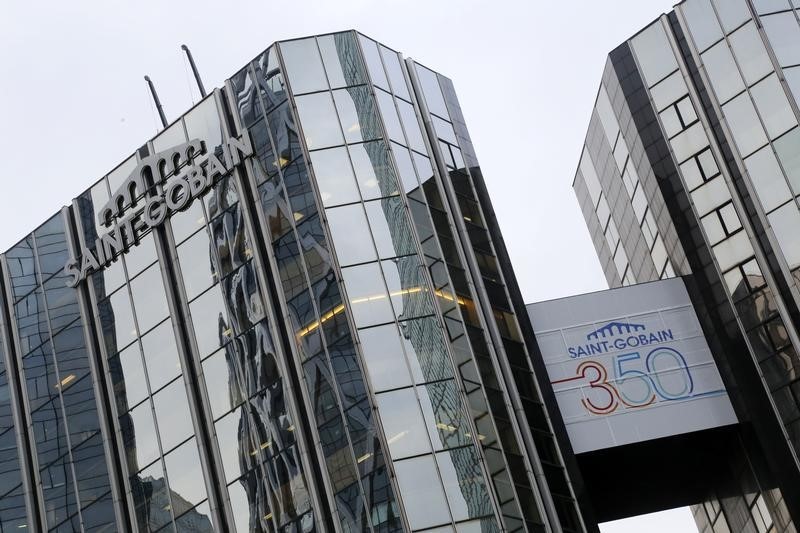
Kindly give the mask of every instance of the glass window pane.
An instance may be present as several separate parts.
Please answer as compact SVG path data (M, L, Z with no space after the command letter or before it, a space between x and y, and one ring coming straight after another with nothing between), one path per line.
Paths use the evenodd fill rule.
M769 73L773 70L772 63L768 56L762 40L754 24L750 22L729 36L730 44L741 70L748 85L751 85Z
M124 413L128 407L136 405L149 395L145 378L144 369L138 344L133 344L120 353L118 357L110 358L109 363L110 374L114 385L115 396L119 412Z
M156 391L181 373L181 366L173 329L172 321L168 319L143 337L142 344L145 362L152 391Z
M122 261L117 259L102 270L93 273L90 277L97 292L97 298L101 299L114 291L125 283L125 275Z
M312 167L322 201L324 206L330 206L355 202L360 200L359 192L353 174L347 149L343 147L314 151L310 153Z
M693 1L682 4L681 9L687 21L691 35L699 51L702 51L722 38L723 34L714 11L709 0L693 0Z
M433 169L429 158L415 152L412 155L421 183L424 184L434 177Z
M358 184L362 197L366 200L398 194L397 182L393 168L390 162L388 150L384 141L376 141L362 144L352 145L348 148Z
M400 458L412 456L430 452L430 445L428 436L413 388L407 388L375 395L376 401L392 458L396 460Z
M766 143L767 139L748 94L744 93L729 102L723 106L723 114L727 120L733 136L740 153L743 157L748 155Z
M399 55L395 52L381 45L379 45L380 50L386 70L389 76L394 94L410 101L410 97L401 65Z
M709 145L708 139L701 123L697 122L685 130L674 137L670 140L675 156L679 162L683 162L691 156L697 153Z
M423 153L427 153L419 123L416 116L415 111L412 105L402 100L396 100L408 140L409 147L415 150Z
M751 88L752 95L770 138L773 139L785 132L798 123L791 108L785 93L776 75L772 74Z
M166 455L164 459L166 467L169 485L173 499L182 500L194 505L205 500L206 496L205 484L198 451L195 439L191 439L178 448ZM176 509L176 514L180 513L182 509Z
M102 326L104 339L108 354L112 354L131 343L136 338L137 334L133 318L133 312L127 287L123 287L99 304L99 313Z
M400 461L394 463L399 486L401 498L405 505L411 528L417 529L444 524L450 521L447 503L432 455L422 457Z
M362 204L326 209L326 214L333 242L339 262L343 266L371 261L377 258L370 234Z
M167 525L165 529L159 530L166 532L174 531L171 524L171 517L169 511L164 509L165 505L169 505L169 494L161 464L159 461L137 475L131 476L132 496L136 510L136 514L139 520L139 531L155 531L162 526Z
M132 427L129 431L125 431L123 435L129 469L134 472L154 461L159 455L156 430L154 424L150 402L144 402L130 411L127 415L121 416L121 421L128 417Z
M713 245L721 241L726 237L724 229L717 213L718 212L713 212L701 219L709 244Z
M185 389L184 380L180 378L157 393L153 397L153 402L164 454L193 434L193 426Z
M294 94L323 90L328 88L322 64L314 37L306 39L278 43L284 60L289 83Z
M212 258L210 237L206 231L200 231L177 247L178 260L181 266L181 273L188 300L193 299L217 281L217 275Z
M640 65L648 87L653 85L679 67L661 22L656 21L632 39L632 45Z
M422 272L424 268L416 255L381 261L392 303L398 320L421 317L433 313L433 304L428 292L427 284Z
M232 332L229 326L220 289L216 286L207 291L190 304L190 313L199 352L201 358L215 351L230 340Z
M344 143L339 123L330 93L321 93L297 97L296 102L300 121L305 137L308 149L312 150L337 145Z
M471 443L470 428L465 418L458 390L453 380L425 385L418 386L417 390L428 430L435 450L441 450L463 446Z
M433 122L436 133L439 138L448 142L449 143L457 146L458 142L452 125L448 122L433 116Z
M800 194L800 128L795 128L774 142L774 147L780 161L785 171L795 195Z
M674 136L678 133L683 130L677 111L675 106L671 106L660 113L660 116L663 127L667 137L670 138Z
M201 228L206 222L203 210L203 202L197 201L191 203L189 207L185 210L174 214L170 217L170 224L176 243L180 243Z
M480 460L474 448L470 446L464 448L436 454L436 460L453 517L456 521L488 515L492 513L492 506L479 465Z
M238 382L235 374L229 365L225 351L220 350L202 362L202 370L214 420L241 403L246 399L242 393L242 385Z
M711 150L710 149L700 153L697 158L701 169L706 180L711 179L719 173L719 170Z
M783 10L790 9L789 0L753 0L754 5L757 13L760 14L770 13Z
M792 196L771 147L767 146L745 159L745 165L750 176L758 197L765 211L768 212L789 200Z
M186 138L182 121L178 120L157 136L153 141L153 149L157 152L162 151L186 142Z
M193 139L198 138L206 143L206 148L208 152L213 152L215 148L221 145L223 138L222 124L217 109L216 104L215 95L211 94L187 113L184 119L188 139Z
M345 285L352 308L355 322L358 327L362 327L389 322L394 319L388 296L378 263L366 264L342 269Z
M112 192L117 190L129 176L131 172L135 169L138 163L136 159L136 155L134 154L120 164L112 171L107 176L109 187Z
M141 238L138 244L129 248L123 256L127 270L128 278L130 279L136 276L140 272L157 260L157 254L153 234L152 232Z
M399 145L393 144L392 150L393 150L398 169L398 172L405 192L410 193L420 188L416 173L408 149Z
M760 18L779 63L782 66L788 66L800 64L800 28L797 23L794 13L788 12L762 17Z
M398 114L394 105L394 99L390 94L376 89L376 96L378 101L378 105L382 116L387 133L391 140L398 142L404 145L406 144Z
M696 160L695 158L691 158L680 165L681 172L687 185L688 190L692 190L703 184L703 178Z
M742 91L745 87L731 53L729 48L726 42L720 42L702 54L702 61L716 95L720 103L725 102Z
M135 309L140 332L145 332L169 315L169 310L160 266L155 264L130 282L131 292Z
M367 86L361 86L333 91L333 96L340 119L346 142L351 143L381 138L383 134L374 100Z
M226 416L215 423L215 430L222 460L222 464L226 481L229 482L241 476L242 472L242 466L240 463L240 459L243 454L258 453L256 450L250 450L249 438L240 441L239 436L239 429L245 410L239 409ZM265 447L265 449L269 448L271 444Z
M380 200L364 203L371 230L378 252L379 257L383 259L415 253L414 238L408 220L404 204L398 195Z
M660 111L680 98L689 92L684 81L681 71L676 71L668 77L654 86L651 90L651 95L658 111Z
M746 232L740 232L721 242L713 248L714 253L720 267L724 271L729 269L738 263L753 255L753 250L750 242L747 236Z
M434 317L429 317L406 321L400 323L401 340L410 366L415 383L422 383L440 380L452 377L452 368L450 358L446 348L442 328Z
M750 12L745 0L713 0L714 5L721 21L724 29L728 33L739 26L746 21L750 19Z
M359 39L363 52L367 67L372 83L377 86L389 90L389 85L383 67L381 59L376 43L362 35L359 35Z
M449 115L439 82L437 74L431 70L421 65L415 63L416 72L421 86L425 102L430 112L435 114L442 118L449 119Z
M277 55L277 46L272 46L258 57L255 62L255 75L264 104L265 109L268 113L286 99L286 91L284 77L280 70L280 66Z
M331 88L356 85L365 83L363 69L357 44L351 32L346 32L318 37L317 40Z
M368 373L374 391L381 391L411 385L411 378L407 368L399 333L394 323L386 325L360 330L359 335Z
M789 203L778 209L769 215L768 218L790 270L792 270L800 266L800 241L797 237L800 226L800 214L797 207L794 203Z

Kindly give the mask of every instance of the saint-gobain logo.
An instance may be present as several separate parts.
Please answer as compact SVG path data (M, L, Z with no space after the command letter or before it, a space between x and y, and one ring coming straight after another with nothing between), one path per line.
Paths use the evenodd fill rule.
M671 329L664 329L648 332L645 325L625 322L612 321L590 333L586 336L587 343L568 347L568 352L571 358L576 358L643 346L662 343L674 340L674 335Z
M629 333L637 331L642 331L646 329L644 325L618 322L611 322L606 325L587 335L587 340L610 337L612 337L618 334Z
M113 221L117 222L116 226L96 239L93 248L82 248L80 257L68 259L64 271L71 276L65 283L72 288L92 272L99 270L114 261L118 255L137 243L139 238L147 231L160 225L174 213L185 209L195 200L211 188L218 179L230 173L235 166L241 164L243 159L254 154L249 134L246 129L239 138L227 138L214 151L206 149L205 142L195 139L143 158L129 176L99 211L98 220L99 225L111 226ZM160 188L154 191L154 185L163 184Z

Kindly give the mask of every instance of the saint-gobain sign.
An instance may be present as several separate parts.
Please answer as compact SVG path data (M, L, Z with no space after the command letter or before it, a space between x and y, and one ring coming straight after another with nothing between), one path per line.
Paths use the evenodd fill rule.
M218 179L230 173L235 166L241 164L243 158L252 155L253 151L249 135L246 129L239 138L229 138L214 150L207 150L204 141L194 139L142 159L129 176L99 211L98 224L110 227L116 219L117 225L96 239L93 248L82 248L80 257L68 259L64 271L71 276L66 283L72 288L93 272L99 270L114 261L117 255L137 243L140 236L147 231L160 225L174 213L188 208L194 200L207 192ZM163 184L162 191L138 198L145 192L158 184Z
M528 311L574 451L579 453L736 423L737 421L683 282L680 278L660 281L528 305Z

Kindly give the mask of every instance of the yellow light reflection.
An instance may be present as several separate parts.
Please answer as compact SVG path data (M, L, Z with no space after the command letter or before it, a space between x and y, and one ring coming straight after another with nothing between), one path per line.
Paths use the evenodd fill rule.
M345 308L344 304L340 304L324 314L319 321L314 321L310 324L304 328L298 331L298 336L302 337L315 330L323 323L330 319L336 315L342 312Z
M59 383L55 385L55 388L62 388L64 387L76 379L76 376L73 374L69 374L69 375L62 379Z
M369 453L367 453L361 456L362 457L357 458L357 463L359 463L359 464L367 460L373 454Z
M395 435L387 440L387 444L392 444L397 441L399 440L409 433L409 431L405 430Z
M435 290L435 294L440 297L450 301L457 301L458 304L462 305L466 305L466 301L459 297L454 298L452 294L444 292L440 290Z
M440 429L445 430L452 432L456 431L458 429L455 426L440 422L438 422L437 424L436 422L436 427Z

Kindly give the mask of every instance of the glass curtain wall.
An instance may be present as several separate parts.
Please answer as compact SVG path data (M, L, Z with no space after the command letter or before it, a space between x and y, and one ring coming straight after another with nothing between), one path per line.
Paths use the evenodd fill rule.
M117 527L98 409L85 333L87 318L82 316L75 291L66 287L63 268L68 258L68 240L64 216L59 212L6 253L7 279L10 283L8 298L13 301L14 339L23 386L24 408L30 422L37 497L41 503L44 525L49 530L80 530L113 531Z

